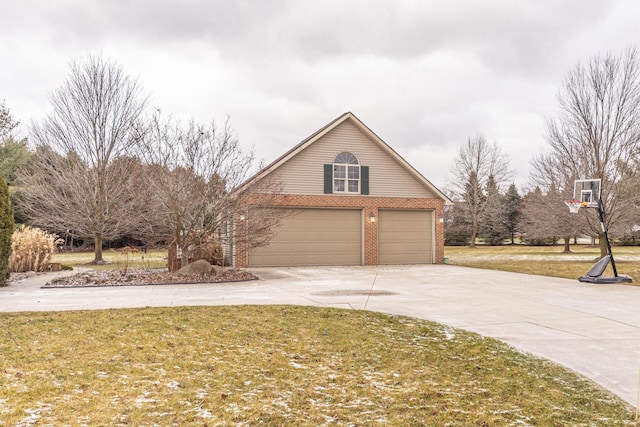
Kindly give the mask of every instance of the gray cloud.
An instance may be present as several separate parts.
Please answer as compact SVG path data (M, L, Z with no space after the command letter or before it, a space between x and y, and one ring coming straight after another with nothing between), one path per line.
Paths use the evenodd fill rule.
M480 133L504 146L517 164L519 184L526 183L527 157L544 144L544 118L555 114L555 93L565 73L574 63L602 50L619 51L640 41L634 18L638 7L632 0L543 2L532 0L507 0L439 2L434 1L338 0L193 1L149 0L125 1L60 0L53 2L26 0L1 4L0 13L6 17L0 30L0 56L8 67L0 67L0 96L23 122L40 117L47 109L47 94L63 82L69 60L99 51L117 61L131 74L138 76L158 107L189 118L222 120L229 113L242 141L255 146L258 155L269 161L344 111L352 111L438 185L442 185L459 146L470 136Z

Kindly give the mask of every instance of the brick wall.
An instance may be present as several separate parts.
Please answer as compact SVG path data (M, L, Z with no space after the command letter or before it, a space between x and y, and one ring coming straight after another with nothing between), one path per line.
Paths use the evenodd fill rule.
M435 220L435 251L434 262L440 264L444 262L444 226L438 219L443 213L444 201L440 199L422 198L387 197L332 195L293 195L289 194L264 196L259 194L253 194L248 197L245 209L244 216L248 217L248 208L252 206L264 206L267 201L270 206L289 207L296 208L307 207L359 208L364 210L364 265L377 265L378 234L377 230L379 214L377 209L426 209L434 211L433 216ZM243 242L238 242L236 248L236 267L243 268L247 266L247 250ZM236 226L236 231L242 233L243 225L242 221L237 221ZM369 218L372 211L377 221L371 222Z

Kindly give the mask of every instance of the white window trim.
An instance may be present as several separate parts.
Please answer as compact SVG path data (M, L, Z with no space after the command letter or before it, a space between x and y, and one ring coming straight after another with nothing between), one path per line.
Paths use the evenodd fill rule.
M340 194L361 194L361 166L359 160L353 153L347 152L349 154L356 160L357 164L349 163L335 163L335 157L332 169L332 177L333 193ZM358 176L357 181L357 191L349 191L349 181L356 181L356 179L349 179L349 167L353 168L357 167ZM335 174L336 166L341 166L345 168L345 178L336 178ZM344 190L341 191L337 189L336 184L336 180L340 180L344 181ZM336 158L338 157L345 152L344 152L337 155Z

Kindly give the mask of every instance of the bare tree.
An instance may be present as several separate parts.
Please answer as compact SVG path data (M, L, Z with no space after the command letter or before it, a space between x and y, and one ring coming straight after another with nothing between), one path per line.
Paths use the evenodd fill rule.
M117 238L135 226L137 201L131 191L130 173L127 169L130 157L134 152L133 125L142 115L146 100L137 81L125 75L121 67L98 56L92 56L81 62L72 62L69 78L50 98L53 110L47 119L32 127L31 138L37 148L33 162L19 174L21 189L20 202L33 223L47 229L68 230L76 237L93 239L95 246L94 263L102 263L102 240Z
M561 237L564 241L563 253L570 253L570 240L585 231L585 222L581 220L579 215L571 214L563 200L573 197L567 194L562 194L556 186L551 186L545 194L539 186L526 195L523 202L524 206L519 226L526 241L550 241L555 243Z
M243 205L244 198L256 188L246 188L241 191L234 191L246 180L254 165L253 151L245 152L240 145L227 120L221 130L213 123L202 125L191 121L185 126L170 119L163 119L158 113L140 135L144 144L143 157L146 164L146 181L152 205L149 211L149 235L161 238L173 237L180 251L181 266L188 265L191 252L211 243L229 245L234 225L234 219ZM251 230L251 238L257 241L268 237L278 216L263 217L260 226L265 228ZM262 183L261 190L266 189Z
M470 246L475 248L475 243L480 227L480 218L487 205L487 199L484 191L490 179L494 181L497 188L503 186L512 175L509 156L501 150L497 144L490 144L481 134L473 138L469 138L466 144L460 148L459 152L451 168L452 177L451 185L455 193L455 197L465 202L468 212L470 223Z
M640 147L640 59L635 49L629 49L620 56L609 55L592 57L587 64L577 64L566 76L557 95L560 111L556 118L548 121L546 138L550 151L535 157L532 163L533 168L532 183L547 188L554 182L561 190L573 187L573 180L579 178L602 178L602 202L607 214L606 220L608 229L615 229L617 224L626 220L640 200L640 194L628 189L636 184L635 169L629 166L636 164ZM600 236L602 256L607 250L595 212L583 212L591 232Z

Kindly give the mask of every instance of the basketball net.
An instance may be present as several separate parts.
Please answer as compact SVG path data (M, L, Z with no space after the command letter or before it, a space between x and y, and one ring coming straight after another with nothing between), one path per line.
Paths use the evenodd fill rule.
M578 213L580 208L583 207L587 206L587 202L582 202L579 200L570 199L572 200L564 200L564 203L569 207L570 211L570 213Z

